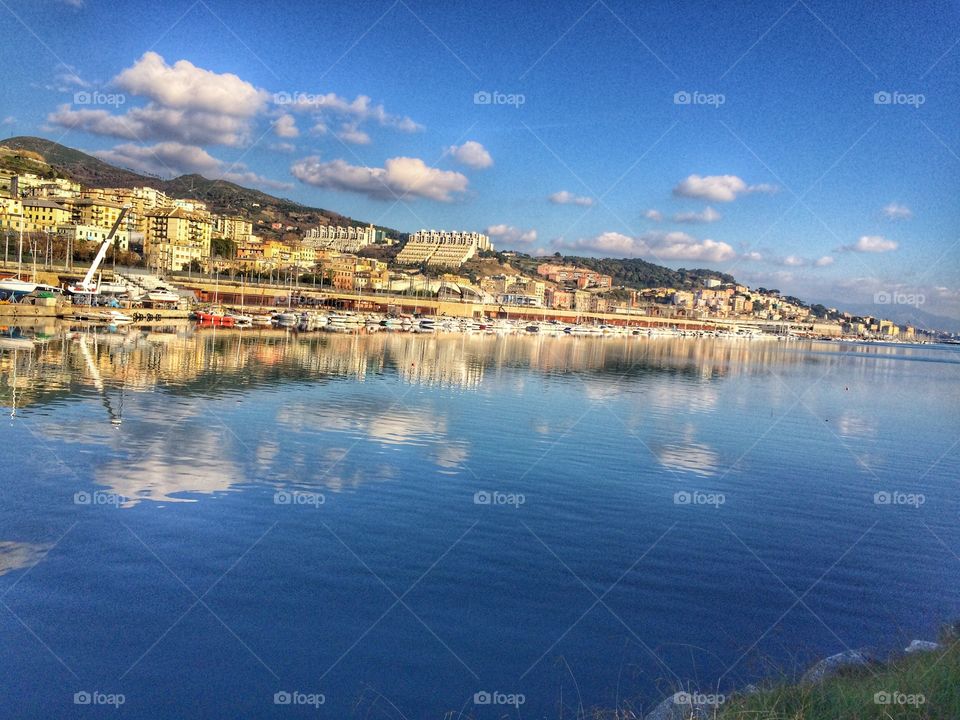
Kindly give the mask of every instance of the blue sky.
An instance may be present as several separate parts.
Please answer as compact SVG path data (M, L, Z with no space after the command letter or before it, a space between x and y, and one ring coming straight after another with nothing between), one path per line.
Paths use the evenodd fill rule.
M674 2L521 2L231 3L219 0L148 3L99 0L2 0L4 81L0 87L0 135L37 134L126 166L168 176L195 170L406 231L427 227L489 231L500 248L642 258L674 267L711 267L730 272L749 284L777 288L812 299L857 306L874 302L877 293L920 296L928 312L960 318L960 115L960 4L952 2L830 2L811 0L741 3Z

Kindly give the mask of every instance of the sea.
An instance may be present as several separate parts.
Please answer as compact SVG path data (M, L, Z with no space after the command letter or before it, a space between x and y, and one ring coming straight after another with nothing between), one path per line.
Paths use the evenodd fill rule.
M189 325L107 328L57 325L5 330L0 350L0 718L568 718L627 709L641 716L678 691L726 696L751 683L797 675L820 658L855 648L890 653L960 617L960 347L739 338L559 337L473 333L356 332L299 334L273 329L196 329Z

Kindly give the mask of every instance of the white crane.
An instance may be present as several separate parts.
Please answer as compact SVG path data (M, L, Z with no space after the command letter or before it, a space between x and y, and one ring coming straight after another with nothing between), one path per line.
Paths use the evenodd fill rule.
M102 242L96 255L86 273L82 281L68 288L68 291L72 293L85 293L94 294L98 293L101 289L99 284L93 282L93 278L105 258L108 249L112 243L115 235L125 218L129 206L122 207L118 216L110 231Z

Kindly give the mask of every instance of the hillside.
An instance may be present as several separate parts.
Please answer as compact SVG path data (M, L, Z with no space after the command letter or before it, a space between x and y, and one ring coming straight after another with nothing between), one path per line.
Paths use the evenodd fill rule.
M717 278L724 282L735 282L733 276L709 269L686 269L682 268L675 270L636 258L624 258L620 259L577 256L554 256L546 258L534 258L527 255L519 254L514 258L510 258L511 264L528 274L536 274L536 267L543 262L574 265L587 268L612 277L614 286L622 286L632 288L670 287L681 289L686 288L702 287L706 278Z
M46 139L28 136L20 136L0 141L0 149L8 149L13 152L0 153L0 168L21 172L30 172L46 177L66 177L88 187L123 187L148 186L156 188L175 198L199 200L207 204L211 211L218 214L241 215L254 221L257 234L273 235L268 225L277 222L304 230L321 224L362 225L368 224L326 209L312 207L223 180L211 180L199 174L190 174L167 180L116 167L90 155ZM391 228L383 228L395 238L402 234ZM41 156L47 165L38 161Z

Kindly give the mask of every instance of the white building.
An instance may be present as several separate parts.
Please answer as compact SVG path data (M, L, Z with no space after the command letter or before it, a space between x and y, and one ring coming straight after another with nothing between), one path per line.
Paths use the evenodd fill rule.
M318 249L327 249L349 253L354 253L363 248L376 243L384 241L383 232L371 225L365 227L351 226L333 226L323 225L308 230L303 240Z
M397 262L403 264L421 264L458 267L482 251L493 251L493 246L488 236L481 233L473 232L434 230L421 230L410 235L408 242L397 256Z
M57 234L62 240L71 242L75 248L77 242L89 242L102 243L110 233L109 229L93 225L67 224L58 226ZM142 245L143 241L143 235L135 231L130 231L126 229L118 229L114 237L114 241L120 251L127 251L132 243Z

